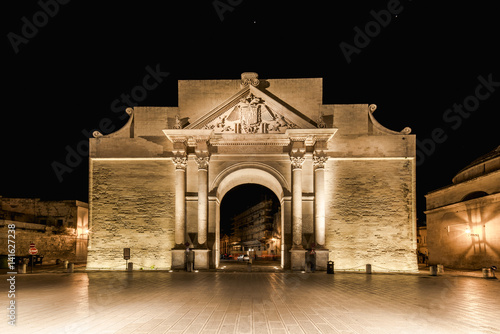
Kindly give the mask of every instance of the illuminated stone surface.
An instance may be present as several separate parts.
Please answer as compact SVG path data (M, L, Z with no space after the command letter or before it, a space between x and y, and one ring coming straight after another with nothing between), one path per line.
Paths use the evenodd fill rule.
M498 332L498 311L500 307L500 281L466 277L415 275L337 273L333 275L322 273L309 274L293 273L239 273L201 272L197 273L169 272L90 272L67 275L59 274L17 275L16 287L17 327L9 327L5 316L0 323L1 333L83 333L320 333L373 333L380 334L395 333L446 333L461 334ZM0 300L4 308L7 298L5 293Z
M30 199L26 198L8 198L0 196L0 233L4 237L0 237L0 254L7 255L9 250L14 249L17 256L27 256L30 246L33 242L38 250L38 255L43 256L43 264L54 264L58 260L74 262L85 262L87 257L87 248L89 213L88 204L80 201L70 200L41 200L37 198ZM15 225L15 234L7 238L9 226Z
M459 268L474 269L495 265L500 268L500 146L494 150L476 160L459 172L453 179L453 184L426 194L427 244L429 255L429 263Z
M134 269L166 269L182 267L182 258L172 253L186 243L190 248L210 251L198 268L215 268L219 266L220 242L220 205L226 192L239 185L250 183L263 185L275 193L281 205L281 267L304 270L304 250L316 245L326 251L320 258L335 261L338 269L357 270L371 263L374 271L396 271L413 272L417 271L415 219L415 137L408 129L398 132L387 129L378 123L374 117L375 105L324 105L322 101L322 79L260 79L254 72L242 74L242 80L197 80L179 81L178 107L137 107L127 109L131 118L123 128L114 133L90 139L89 205L92 234L88 258L89 269L121 269L123 247L130 248ZM325 270L326 263L318 264L318 270Z

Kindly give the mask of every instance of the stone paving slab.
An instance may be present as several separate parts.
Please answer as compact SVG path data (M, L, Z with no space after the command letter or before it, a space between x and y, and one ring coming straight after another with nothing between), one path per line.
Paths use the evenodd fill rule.
M8 325L8 275L0 275L0 305L4 311L0 326L0 333L225 333L441 333L499 333L500 285L499 280L449 275L434 276L424 275L365 275L357 273L338 273L331 275L321 272L310 274L283 272L276 273L252 272L200 272L196 273L176 272L80 272L69 274L39 273L16 276L16 327Z

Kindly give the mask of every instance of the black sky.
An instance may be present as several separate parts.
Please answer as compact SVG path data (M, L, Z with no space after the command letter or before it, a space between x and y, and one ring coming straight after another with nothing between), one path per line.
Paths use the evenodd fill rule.
M447 110L473 96L482 78L500 82L498 43L498 14L492 2L451 2L401 1L395 14L348 63L339 46L343 42L354 45L355 27L362 29L374 19L373 13L379 13L395 1L320 1L208 1L153 1L113 2L73 1L50 10L53 17L44 16L39 2L7 2L2 17L4 24L4 105L1 124L2 181L0 195L8 197L38 197L50 199L76 199L88 201L88 158L74 159L71 173L65 173L60 183L53 169L54 162L65 163L68 149L84 151L87 137L106 118L116 130L123 124L122 113L113 111L112 102L141 83L148 66L170 74L141 101L140 105L177 106L177 79L238 79L242 72L255 71L263 78L323 77L324 81L324 103L374 103L378 105L375 116L383 126L398 131L409 125L422 143L439 128L446 138L427 154L417 170L419 218L424 219L425 193L448 184L456 173L475 158L492 150L500 144L497 118L500 102L500 86L480 103L470 115L454 122L444 120ZM232 3L231 10L224 11L222 21L213 4ZM31 35L15 49L8 36L21 35ZM38 19L37 32L23 26Z

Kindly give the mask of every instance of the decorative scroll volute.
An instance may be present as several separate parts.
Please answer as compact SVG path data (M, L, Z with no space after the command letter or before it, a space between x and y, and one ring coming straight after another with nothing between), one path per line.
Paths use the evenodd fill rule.
M258 78L258 74L254 72L245 72L241 74L241 87L244 88L250 85L257 87L260 83L259 79Z

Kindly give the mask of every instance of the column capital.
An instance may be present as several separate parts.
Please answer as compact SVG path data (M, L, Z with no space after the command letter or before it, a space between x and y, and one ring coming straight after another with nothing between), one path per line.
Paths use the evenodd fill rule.
M174 163L176 170L185 171L187 166L187 157L184 155L181 155L173 157L172 162Z
M197 155L195 158L195 160L198 166L198 170L207 170L208 168L210 157L207 155Z
M315 169L324 169L326 163L328 159L328 156L322 151L315 151L313 155L313 165Z
M302 169L302 166L305 160L304 156L302 155L291 155L290 157L292 168L293 170L298 169Z

